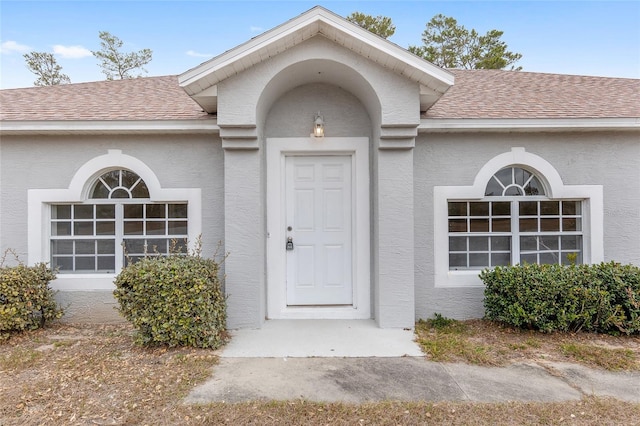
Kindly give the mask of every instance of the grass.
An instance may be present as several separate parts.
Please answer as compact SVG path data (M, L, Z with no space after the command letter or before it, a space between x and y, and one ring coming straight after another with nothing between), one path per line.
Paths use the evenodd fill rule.
M640 336L614 336L583 333L543 333L527 330L521 330L482 320L458 321L437 315L433 318L419 321L416 326L416 340L430 360L441 362L462 362L484 366L506 365L513 362L523 361L544 362L542 361L575 362L591 367L612 371L629 370L640 370Z
M236 404L217 403L202 405L184 405L182 400L193 387L210 377L217 362L216 352L204 349L176 348L139 348L133 344L132 329L127 325L71 325L57 324L44 329L17 335L0 345L0 425L86 425L90 424L181 425L221 424L238 425L407 425L430 424L469 425L491 424L508 425L640 425L640 405L604 398L585 397L581 400L555 403L516 402L494 403L438 402L382 402L357 405L342 403L315 403L303 400L287 401L265 401ZM448 360L471 362L480 364L538 359L545 353L546 359L579 359L583 363L593 363L586 354L596 354L600 358L608 358L609 351L631 350L634 363L627 361L618 368L637 369L640 337L621 338L587 335L550 336L514 330L484 321L451 321L420 322L415 329L423 347L431 345L433 352L426 357L440 356ZM603 353L593 347L606 349Z
M632 350L619 348L606 348L589 344L569 343L564 343L559 345L562 352L575 360L583 362L590 365L601 367L607 370L614 371L638 369L637 355Z
M41 352L28 348L19 347L8 353L0 355L0 371L14 371L18 372L31 367L44 355Z

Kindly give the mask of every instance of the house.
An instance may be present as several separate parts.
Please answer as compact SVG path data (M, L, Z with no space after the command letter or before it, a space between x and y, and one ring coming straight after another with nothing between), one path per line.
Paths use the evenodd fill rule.
M200 235L205 255L212 254L220 241L228 255L225 265L229 328L258 327L267 319L374 318L380 327L412 327L415 320L438 313L459 319L483 316L483 286L477 275L482 268L519 263L593 263L612 260L640 265L640 80L488 70L444 70L318 6L301 15L180 75L0 91L0 250L12 248L30 263L49 262L60 270L54 286L71 322L116 320L113 279L127 261L122 245L133 260L146 252L167 252L172 238L193 245Z

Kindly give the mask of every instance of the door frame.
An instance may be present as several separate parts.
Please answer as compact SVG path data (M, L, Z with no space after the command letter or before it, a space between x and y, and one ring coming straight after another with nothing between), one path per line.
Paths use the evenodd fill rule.
M319 138L309 137L307 138L267 138L266 143L266 202L267 222L266 245L266 277L267 319L367 319L371 317L371 298L370 263L369 141L368 137L331 137ZM351 157L352 171L352 268L353 306L336 306L288 307L286 299L286 245L285 172L285 156L313 156L327 156L334 155Z

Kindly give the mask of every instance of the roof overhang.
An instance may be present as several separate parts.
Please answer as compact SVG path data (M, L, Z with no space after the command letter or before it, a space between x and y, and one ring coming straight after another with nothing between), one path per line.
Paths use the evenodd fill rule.
M640 130L640 118L577 118L555 119L466 119L462 118L436 119L423 118L418 128L419 133L487 132L531 132L598 131L615 131Z
M86 121L61 121L39 121L35 120L23 121L0 121L0 135L4 136L15 135L76 135L125 134L207 134L220 132L215 118L206 120L170 120L124 121L104 121L100 120Z
M179 85L208 113L217 112L217 93L216 84L287 50L315 36L322 36L376 63L420 84L420 96L421 110L425 111L439 99L454 83L454 75L430 63L393 43L374 34L319 6L317 6L307 12L228 51L178 76Z

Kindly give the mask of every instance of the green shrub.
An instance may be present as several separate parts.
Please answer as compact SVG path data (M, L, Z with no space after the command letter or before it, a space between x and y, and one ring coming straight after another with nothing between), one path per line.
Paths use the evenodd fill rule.
M485 318L503 322L517 327L541 330L545 332L558 331L576 331L581 330L614 334L640 334L640 268L632 265L625 265L612 262L595 265L541 265L531 264L503 267L482 271L480 277L485 284Z
M5 262L0 262L0 341L8 338L10 333L40 328L48 321L60 318L63 314L63 310L57 306L54 297L54 293L49 286L49 282L56 278L55 272L50 269L45 263L39 263L33 266L27 266L21 263L16 266L3 266Z
M135 263L126 266L116 278L114 295L119 303L119 309L122 314L136 329L136 343L144 345L190 346L204 348L217 348L225 343L226 329L226 304L219 276L219 264L213 260L200 257L199 253L185 255L176 253L168 256L146 257Z

